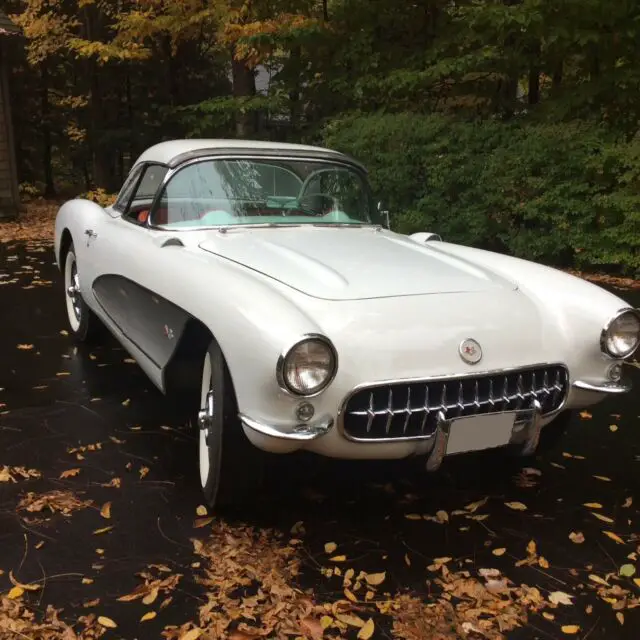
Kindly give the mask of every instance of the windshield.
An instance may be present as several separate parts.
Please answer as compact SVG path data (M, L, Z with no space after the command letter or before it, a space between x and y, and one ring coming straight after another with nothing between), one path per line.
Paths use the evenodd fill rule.
M169 229L235 225L276 224L342 224L347 225L380 224L377 210L374 206L369 185L364 175L356 169L339 163L309 160L249 159L212 159L190 164L175 173L164 188L157 206L151 214L151 225Z

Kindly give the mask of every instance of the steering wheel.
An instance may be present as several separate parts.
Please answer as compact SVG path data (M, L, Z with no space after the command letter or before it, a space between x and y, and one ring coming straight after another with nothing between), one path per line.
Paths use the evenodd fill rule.
M310 193L304 195L298 199L298 205L305 215L317 216L318 217L323 216L336 209L336 200L332 195L324 193ZM310 204L305 204L307 202Z

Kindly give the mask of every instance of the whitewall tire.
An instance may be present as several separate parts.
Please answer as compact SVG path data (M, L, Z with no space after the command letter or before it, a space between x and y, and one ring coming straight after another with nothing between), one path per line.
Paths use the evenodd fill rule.
M236 399L231 379L223 355L217 343L214 339L209 345L204 355L201 368L202 376L199 409L197 418L199 477L205 499L210 507L234 506L252 500L260 487L264 468L264 454L249 442L239 421Z
M88 341L97 335L99 328L99 320L87 305L82 297L80 275L73 242L65 255L63 271L65 305L69 327L73 336L81 342Z

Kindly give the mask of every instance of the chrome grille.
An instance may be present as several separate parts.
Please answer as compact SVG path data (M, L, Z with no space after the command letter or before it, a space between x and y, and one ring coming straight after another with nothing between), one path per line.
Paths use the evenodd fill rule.
M478 414L518 410L530 408L533 400L539 400L543 415L556 411L563 405L568 389L568 372L564 366L559 364L532 367L477 375L384 384L356 390L347 400L342 412L343 430L348 437L358 440L376 440L417 439L431 437L436 429L438 413L442 412L448 419Z

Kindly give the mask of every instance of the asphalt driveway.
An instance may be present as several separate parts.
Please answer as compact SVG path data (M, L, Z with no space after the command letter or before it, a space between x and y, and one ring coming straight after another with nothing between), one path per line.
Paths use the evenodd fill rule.
M429 476L403 463L380 464L340 462L297 456L283 458L273 468L269 483L250 509L224 521L200 509L194 433L113 339L93 350L75 347L66 333L62 289L50 245L0 244L0 638L69 638L56 634L67 622L80 637L147 638L237 638L309 636L436 638L470 637L559 638L637 638L640 621L640 516L640 403L637 392L605 403L576 419L562 449L524 470L519 463L499 455L479 455L448 462L438 474ZM60 619L37 633L22 625L28 610L41 619L49 604L61 610ZM640 307L640 291L620 294ZM627 368L640 390L640 369Z

